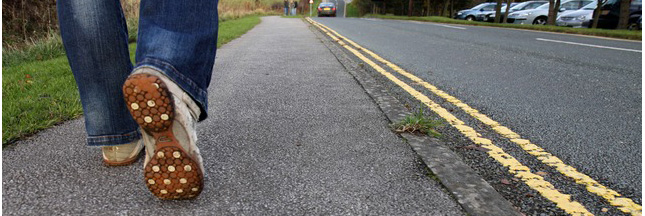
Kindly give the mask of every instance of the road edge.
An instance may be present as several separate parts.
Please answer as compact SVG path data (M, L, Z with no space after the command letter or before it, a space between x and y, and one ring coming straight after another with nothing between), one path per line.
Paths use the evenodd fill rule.
M521 215L510 202L502 196L478 174L461 160L458 155L445 146L441 140L424 136L418 136L410 134L401 134L401 138L405 140L417 155L445 188L469 215ZM384 87L371 77L362 65L351 58L337 45L316 28L307 22L303 21L320 41L325 45L347 71L368 94L391 123L398 122L410 114L409 110Z

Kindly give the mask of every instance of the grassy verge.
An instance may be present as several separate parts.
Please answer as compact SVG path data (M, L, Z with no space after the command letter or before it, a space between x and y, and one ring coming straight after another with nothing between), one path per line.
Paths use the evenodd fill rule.
M286 16L282 15L281 18L303 18L306 16L302 15L294 15Z
M2 142L4 146L21 138L30 135L64 121L76 118L82 115L82 110L78 91L66 57L61 45L42 44L37 44L33 46L51 46L47 49L29 48L24 51L19 51L23 56L12 59L9 64L2 68L2 102L3 117ZM219 32L217 47L229 42L245 33L260 22L260 18L256 15L243 18L221 22ZM131 59L134 59L136 44L132 43L130 47ZM38 59L38 55L47 57L47 59ZM3 63L6 61L3 56ZM55 42L45 42L55 44Z
M260 23L260 16L249 16L238 19L223 22L219 25L217 46L218 48L227 43L239 37L251 29L255 26Z
M499 23L477 22L473 22L462 20L458 20L445 17L432 16L426 17L413 17L401 16L368 14L366 17L403 20L410 20L445 23L452 24L458 24L480 26L488 26L509 28L533 30L564 33L598 36L623 39L638 40L642 40L642 31L617 30L605 29L574 28L557 26L535 25L504 24Z
M64 49L60 35L57 33L50 33L50 36L39 41L33 43L22 49L13 49L3 50L2 59L2 65L5 67L9 67L26 62L37 61L42 61L51 59L65 55ZM136 41L138 21L137 19L130 19L127 21L129 39L130 43Z

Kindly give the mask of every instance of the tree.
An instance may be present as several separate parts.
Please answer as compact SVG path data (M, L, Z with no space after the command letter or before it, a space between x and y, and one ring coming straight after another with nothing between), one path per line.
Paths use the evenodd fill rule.
M497 3L495 9L496 14L494 22L497 23L501 22L500 21L500 16L498 15L501 15L501 9L503 0L497 0Z
M630 9L631 1L629 0L621 0L620 3L620 7L619 20L618 24L617 29L627 29L629 24L630 13Z
M593 20L591 28L597 28L599 18L601 11L601 9L602 5L608 0L598 0L597 2L597 6L595 10L594 11L593 16Z
M455 18L453 17L454 15L454 0L450 0L450 18Z
M505 5L507 5L505 9L504 17L502 23L507 23L507 19L509 12L509 10L511 6L512 0L507 0L507 4ZM498 13L497 13L496 14L496 20L497 18L498 17L502 15Z
M557 17L557 13L558 13L561 1L559 0L549 0L549 10L547 24L550 25L555 25L555 21Z

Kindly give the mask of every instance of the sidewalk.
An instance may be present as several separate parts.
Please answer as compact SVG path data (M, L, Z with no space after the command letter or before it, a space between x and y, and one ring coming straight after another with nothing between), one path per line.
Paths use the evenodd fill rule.
M130 215L177 214L219 215L226 214L274 215L347 214L396 215L410 214L439 215L463 215L461 207L445 192L437 182L430 178L410 147L388 129L388 122L376 105L333 55L315 36L300 19L264 17L261 24L240 38L219 49L209 95L209 118L198 125L199 145L204 158L207 177L204 191L198 199L189 201L160 201L150 194L143 183L141 174L142 160L133 165L124 167L106 167L102 165L99 148L84 147L84 127L81 118L42 132L3 151L3 214L126 214Z

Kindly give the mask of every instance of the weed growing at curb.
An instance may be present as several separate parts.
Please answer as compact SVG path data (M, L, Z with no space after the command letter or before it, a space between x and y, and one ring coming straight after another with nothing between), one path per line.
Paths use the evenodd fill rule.
M436 120L432 119L428 116L424 116L423 109L420 108L419 111L407 116L400 122L393 124L394 131L398 133L421 133L426 134L429 136L438 138L442 135L435 129L441 127L445 123L441 120Z

